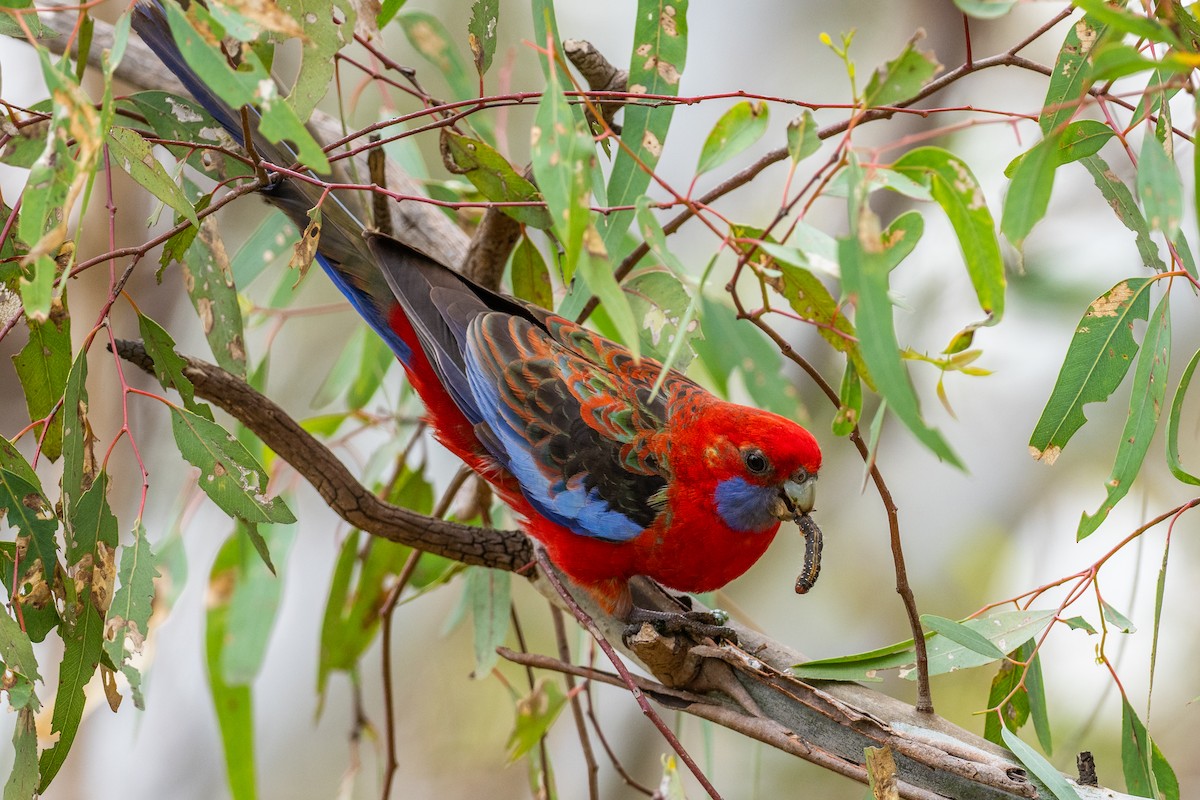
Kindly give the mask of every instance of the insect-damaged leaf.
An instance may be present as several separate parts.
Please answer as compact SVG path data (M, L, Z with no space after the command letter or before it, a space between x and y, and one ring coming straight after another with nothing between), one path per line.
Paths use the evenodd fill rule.
M688 0L639 0L627 85L631 93L677 96L686 61L688 41ZM613 206L632 205L648 188L652 174L661 156L674 111L674 104L630 103L624 107L621 140L623 145L616 154L608 184L608 203ZM601 218L600 228L605 248L616 258L624 257L623 238L634 215L632 211L617 211Z
M226 370L244 378L246 373L246 356L242 317L229 258L213 217L209 217L202 223L199 234L187 251L183 261L185 284L217 363Z
M40 321L30 317L28 321L29 339L24 348L12 357L15 370L24 392L30 420L35 421L46 417L62 397L71 365L72 350L69 317L64 298L62 302L51 302L48 317ZM61 411L49 422L49 428L40 439L42 453L51 460L56 460L62 452L63 415Z
M472 15L468 25L468 41L474 60L477 71L481 77L490 69L496 46L496 29L498 24L499 0L476 0L472 7Z
M1057 380L1029 443L1030 453L1037 460L1053 464L1074 433L1087 421L1083 408L1084 404L1106 400L1122 381L1129 369L1138 347L1132 336L1132 324L1135 319L1146 319L1149 309L1149 280L1145 278L1130 278L1119 283L1091 304L1077 326Z
M200 225L195 210L176 181L154 155L150 144L133 130L117 126L109 130L107 142L112 161L140 185L195 226Z
M186 13L173 3L165 3L164 7L175 41L187 63L219 97L233 108L255 105L260 111L259 131L270 141L276 143L290 142L295 145L300 160L306 165L321 172L329 172L329 160L296 113L295 109L278 94L278 87L254 49L244 48L242 64L236 70L231 67L218 45L210 42L197 30L196 25L209 26L215 24L208 11L197 4L191 4Z
M1092 515L1082 514L1077 531L1077 540L1081 540L1096 530L1111 510L1128 492L1142 465L1161 414L1167 383L1171 347L1169 299L1165 294L1151 317L1143 342L1135 371L1128 416L1120 438L1115 462L1106 486L1107 496L1098 510Z
M443 129L439 140L444 162L450 171L465 175L488 200L494 202L520 202L541 201L542 197L535 186L515 169L505 157L484 142ZM541 229L548 229L553 225L548 209L538 206L502 206L501 210L519 222Z
M893 165L893 169L929 188L933 198L944 210L953 227L964 257L964 261L981 308L994 323L1003 317L1006 283L1003 262L992 216L987 206L982 188L965 162L946 150L934 147L922 147L907 153Z
M290 523L296 520L280 497L269 498L266 494L267 472L240 442L216 423L181 408L172 406L172 429L181 453L187 461L200 469L199 486L227 514L254 523Z
M592 186L591 175L595 160L595 150L593 140L583 123L582 117L567 101L557 81L551 80L539 104L534 125L531 130L533 171L546 202L555 233L564 248L563 275L568 281L573 274L584 249L584 237L589 225L591 213L588 203Z

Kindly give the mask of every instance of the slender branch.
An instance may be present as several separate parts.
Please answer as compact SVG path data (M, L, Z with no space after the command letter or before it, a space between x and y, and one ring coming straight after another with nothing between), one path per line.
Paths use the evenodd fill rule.
M548 560L542 548L535 548L535 556L544 576L581 625L587 629L618 672L625 687L629 689L642 712L653 724L713 800L720 800L721 796L664 720L650 705L638 684L590 615L580 606L559 579L552 564Z

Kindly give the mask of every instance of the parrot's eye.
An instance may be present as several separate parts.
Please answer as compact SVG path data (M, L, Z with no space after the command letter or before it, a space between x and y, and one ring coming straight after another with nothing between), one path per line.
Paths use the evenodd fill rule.
M767 457L758 449L749 449L743 452L743 461L749 471L755 474L762 474L767 472L770 468L770 463Z

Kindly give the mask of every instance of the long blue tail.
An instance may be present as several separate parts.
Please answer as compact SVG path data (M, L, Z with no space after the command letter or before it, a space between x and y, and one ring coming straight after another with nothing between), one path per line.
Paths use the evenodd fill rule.
M301 231L309 222L308 211L320 203L323 221L316 260L364 319L380 335L403 362L408 363L414 343L405 342L392 329L389 322L397 301L363 236L364 224L336 194L324 195L323 187L303 181L279 180L263 191L263 196L289 216ZM142 39L199 103L241 144L245 145L241 114L218 96L186 61L171 29L161 0L142 0L133 9L132 26ZM289 166L298 160L294 151L284 143L273 143L258 131L259 114L247 106L255 150L268 162ZM412 250L413 257L426 258Z

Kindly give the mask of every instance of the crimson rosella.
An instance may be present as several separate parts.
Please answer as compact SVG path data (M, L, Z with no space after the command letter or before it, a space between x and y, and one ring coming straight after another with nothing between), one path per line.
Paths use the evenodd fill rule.
M429 421L439 441L490 483L561 570L622 620L636 618L627 580L641 574L681 591L715 590L744 573L767 549L784 519L800 521L812 540L820 535L809 519L821 454L813 435L783 416L722 401L679 372L669 370L658 392L652 391L663 367L649 358L637 359L624 347L554 313L483 288L391 237L368 231L336 197L305 181L278 179L262 193L304 229L309 209L321 203L323 223L316 260L364 319L392 348L427 408ZM209 113L239 141L244 133L241 117L198 77L183 58L158 1L138 4L133 27ZM295 154L255 132L254 148L270 164L295 164Z

